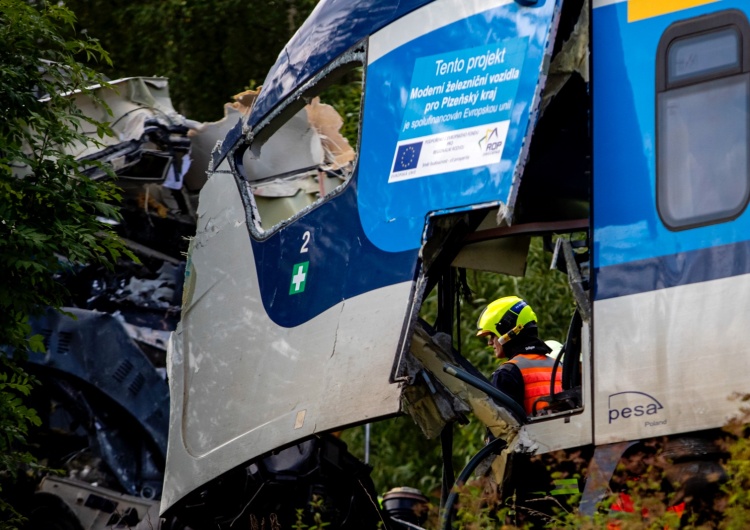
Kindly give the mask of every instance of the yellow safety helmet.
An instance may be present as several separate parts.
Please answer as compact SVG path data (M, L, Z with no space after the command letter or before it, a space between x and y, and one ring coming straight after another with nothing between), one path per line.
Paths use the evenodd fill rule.
M493 333L498 337L500 344L505 344L519 333L528 324L537 321L537 316L529 305L523 300L515 295L498 299L490 303L481 314L477 323L477 336L485 336Z

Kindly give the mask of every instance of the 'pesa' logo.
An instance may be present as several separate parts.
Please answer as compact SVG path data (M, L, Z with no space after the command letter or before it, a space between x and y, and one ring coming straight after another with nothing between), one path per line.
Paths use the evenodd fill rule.
M655 415L664 408L662 404L652 396L643 392L633 391L614 393L610 395L608 400L609 406L609 423L622 419L637 418L646 416L651 417Z

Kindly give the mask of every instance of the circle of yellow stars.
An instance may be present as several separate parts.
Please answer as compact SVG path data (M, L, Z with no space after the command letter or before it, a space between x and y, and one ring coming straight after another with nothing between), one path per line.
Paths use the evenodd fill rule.
M415 147L411 145L404 149L401 155L400 162L400 167L410 166L412 163L416 155ZM406 159L407 155L409 157L407 161Z

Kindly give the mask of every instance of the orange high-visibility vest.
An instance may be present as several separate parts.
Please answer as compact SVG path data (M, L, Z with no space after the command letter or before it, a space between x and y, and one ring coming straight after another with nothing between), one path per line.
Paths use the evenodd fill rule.
M507 362L516 365L519 369L523 378L524 384L524 407L528 415L532 415L534 411L534 404L540 397L549 396L550 392L550 385L555 359L543 354L519 354ZM562 392L562 370L559 365L555 375L555 384L554 393ZM548 403L540 402L536 408L537 412L548 406Z

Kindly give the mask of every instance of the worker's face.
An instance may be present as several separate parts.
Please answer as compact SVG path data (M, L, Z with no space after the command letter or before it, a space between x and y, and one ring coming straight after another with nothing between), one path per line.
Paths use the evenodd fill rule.
M502 359L506 357L504 353L502 344L499 343L498 337L493 334L487 335L488 345L492 346L494 352L495 358Z

